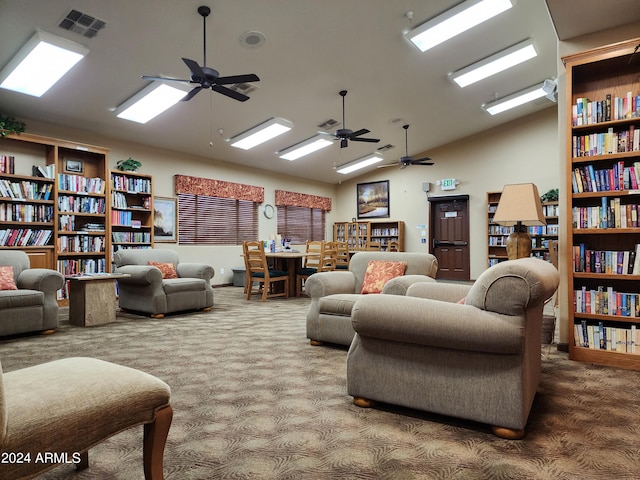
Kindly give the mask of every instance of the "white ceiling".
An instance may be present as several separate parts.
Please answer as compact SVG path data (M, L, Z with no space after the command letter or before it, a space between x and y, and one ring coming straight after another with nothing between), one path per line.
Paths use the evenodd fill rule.
M459 0L181 0L81 0L0 0L0 66L4 66L38 27L85 45L91 52L51 90L40 99L0 89L0 112L26 120L31 119L99 133L110 137L334 184L358 174L343 177L332 169L390 143L397 147L384 153L385 162L392 162L404 155L404 123L409 123L409 154L416 156L442 145L551 106L547 99L492 118L481 108L481 104L556 76L556 33L547 9L548 2L560 39L610 27L602 24L602 9L620 25L638 19L638 1L518 0L512 9L462 35L423 54L405 39L402 32L454 6ZM187 79L188 72L180 57L192 58L202 65L203 29L197 6L211 6L212 12L207 21L207 66L217 69L222 76L255 72L261 79L249 101L241 103L211 91L201 92L189 102L181 102L144 126L117 118L111 110L148 84L140 75L163 75ZM346 88L346 129L368 128L380 144L350 143L348 148L340 149L338 144L293 162L280 159L273 153L314 135L326 119L342 120L341 99L338 92ZM492 78L460 90L446 75L527 38L533 39L539 57ZM296 125L289 133L250 151L235 150L225 140L273 116L285 117ZM108 26L92 40L63 30L56 26L72 8L106 21ZM246 31L260 31L266 38L264 45L253 49L242 46L239 37ZM627 10L610 9L625 3ZM412 10L413 22L406 16ZM575 11L582 17L576 23Z

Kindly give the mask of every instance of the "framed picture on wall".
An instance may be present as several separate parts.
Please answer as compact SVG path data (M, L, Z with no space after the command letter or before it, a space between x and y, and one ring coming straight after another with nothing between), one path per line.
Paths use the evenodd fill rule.
M82 174L84 169L83 161L80 159L65 158L64 168L65 172L72 173L77 173Z
M389 201L389 180L366 183L361 183L357 184L357 215L358 219L365 218L388 218L390 214Z
M177 239L177 202L175 198L158 197L154 197L154 242L176 243Z

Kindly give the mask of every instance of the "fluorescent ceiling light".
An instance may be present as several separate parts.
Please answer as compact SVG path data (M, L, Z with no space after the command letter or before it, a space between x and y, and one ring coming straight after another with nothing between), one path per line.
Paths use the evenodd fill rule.
M468 0L415 28L406 34L407 38L423 52L507 10L513 6L511 0Z
M169 85L166 83L157 81L150 84L122 104L115 110L117 117L144 124L180 101L190 89L188 85L178 84Z
M517 65L537 56L537 53L531 40L527 40L504 50L449 75L451 79L463 88L467 86Z
M486 111L492 115L495 115L524 104L546 96L546 93L542 87L542 84L538 84L495 101L489 103L482 106Z
M274 117L230 139L231 146L247 150L287 132L293 127L293 123L285 119Z
M375 152L373 153L338 167L336 171L342 174L347 174L352 172L366 167L379 162L383 160L383 157L379 153Z
M87 48L75 42L38 30L37 31L0 72L0 88L6 89L38 97L42 96L49 89L90 51Z
M279 157L286 160L293 161L330 145L334 142L321 135L317 135L313 137L286 148L278 152Z

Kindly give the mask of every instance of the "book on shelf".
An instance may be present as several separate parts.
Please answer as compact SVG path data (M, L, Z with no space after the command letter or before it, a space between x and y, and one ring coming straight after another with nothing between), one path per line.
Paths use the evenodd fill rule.
M0 174L15 174L15 156L11 155L0 155Z
M578 245L574 245L572 262L573 266L573 271L579 273L611 274L626 275L640 275L640 244L636 245L634 250L626 251L609 251L597 249L588 249L584 243Z

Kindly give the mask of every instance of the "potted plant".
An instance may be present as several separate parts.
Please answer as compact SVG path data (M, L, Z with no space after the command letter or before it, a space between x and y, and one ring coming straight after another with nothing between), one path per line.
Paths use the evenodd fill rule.
M125 160L121 160L117 162L117 167L119 170L126 171L131 171L135 172L136 171L142 166L141 162L140 162L136 160L131 157L129 157L129 158Z
M0 115L0 137L4 138L12 133L19 134L25 131L26 125L24 122L18 120L12 116L8 116Z

